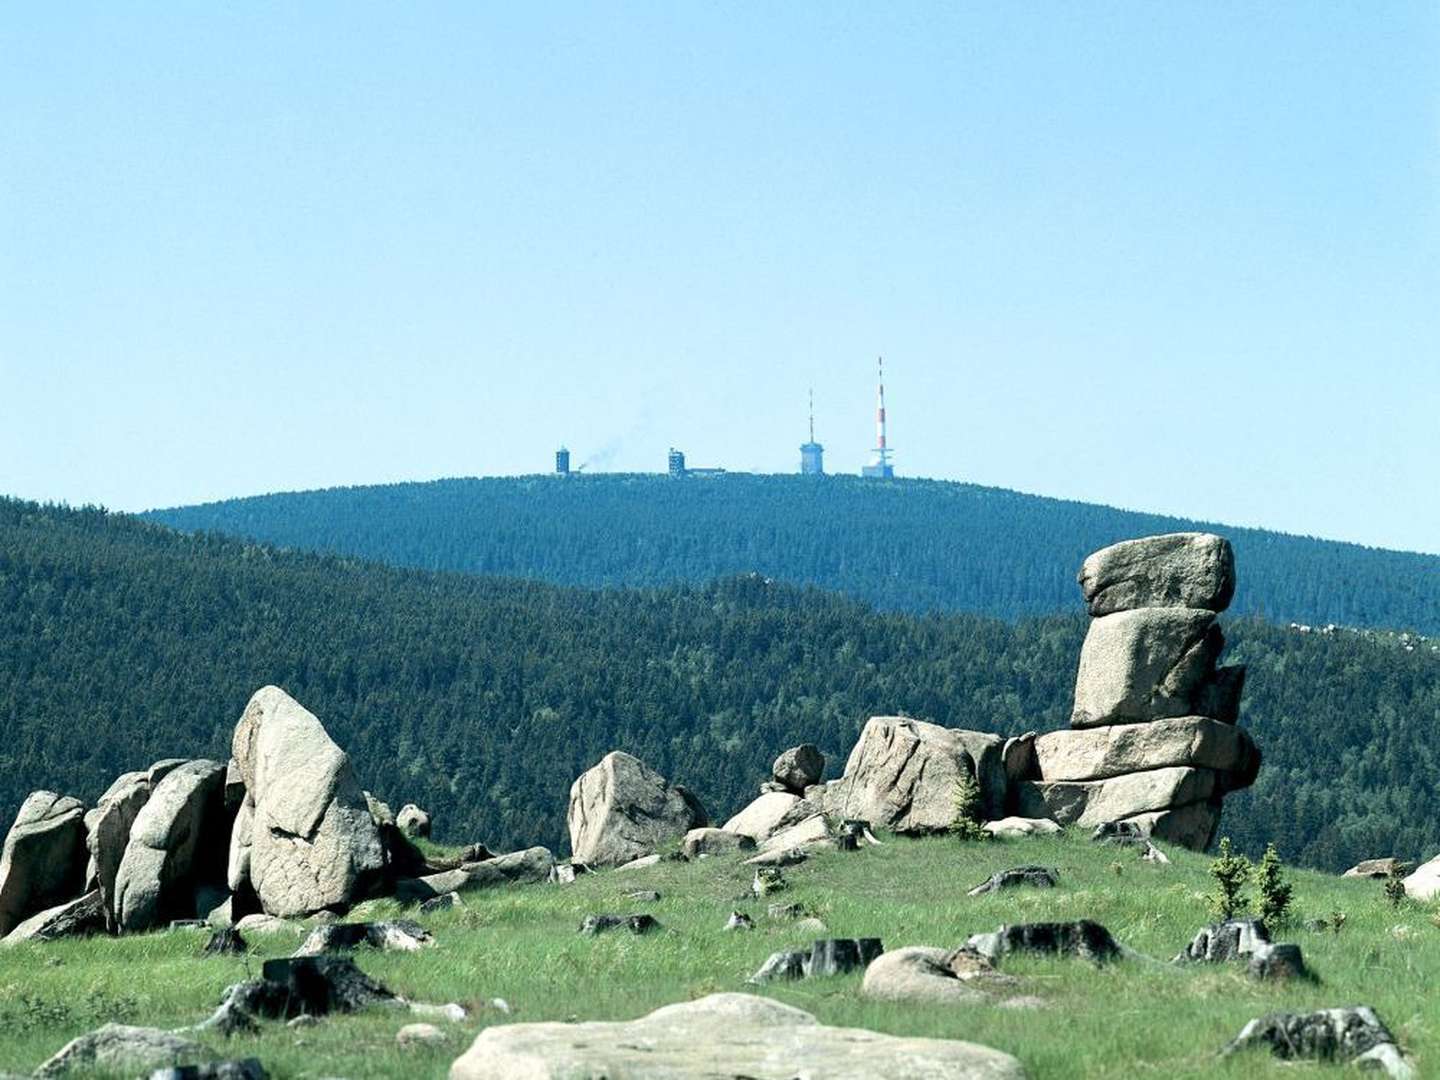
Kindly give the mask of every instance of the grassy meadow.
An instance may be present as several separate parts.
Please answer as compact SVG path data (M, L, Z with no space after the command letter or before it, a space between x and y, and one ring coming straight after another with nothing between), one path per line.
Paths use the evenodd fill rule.
M1427 906L1390 907L1380 884L1293 870L1296 917L1275 939L1299 942L1319 982L1284 985L1254 983L1237 967L1168 964L1208 917L1209 857L1167 848L1172 865L1144 864L1135 852L1094 845L1080 835L981 843L893 838L857 853L825 853L784 872L789 887L762 902L749 898L751 871L736 858L591 875L570 886L543 885L468 894L466 907L424 918L438 945L416 954L357 953L362 970L411 1000L472 1006L471 1020L445 1026L451 1037L442 1047L401 1050L394 1035L414 1018L390 1009L331 1019L301 1030L268 1023L260 1036L208 1040L228 1058L258 1057L274 1078L438 1078L487 1024L544 1020L633 1018L661 1005L718 991L765 993L812 1012L825 1023L917 1036L966 1039L1013 1053L1037 1079L1084 1077L1295 1076L1295 1069L1257 1053L1220 1062L1214 1055L1250 1018L1267 1012L1363 1003L1375 1006L1423 1075L1440 1057L1440 1000L1429 995L1430 980L1440 973L1440 933ZM0 1072L29 1072L71 1038L108 1021L174 1028L206 1017L227 985L259 974L259 960L294 951L302 930L252 937L249 957L200 957L204 931L179 930L127 938L65 941L0 949ZM766 916L769 901L806 904L836 937L880 936L888 949L909 945L955 946L1002 923L1090 918L1105 924L1119 941L1158 962L1128 958L1100 968L1079 960L1018 958L1001 966L1024 981L1015 992L1044 998L1043 1009L880 1004L861 998L859 975L748 988L746 980L774 950L807 947L814 934ZM967 899L965 891L997 870L1030 862L1059 868L1062 886ZM664 928L641 938L619 930L590 940L575 933L586 913L650 911ZM354 918L415 916L392 901L370 901ZM1305 931L1302 921L1337 912L1346 916L1341 932ZM753 932L724 931L731 910L752 914ZM658 889L657 903L627 901L627 891ZM484 1006L494 997L509 1002L510 1017ZM1303 1066L1301 1075L1317 1075L1334 1067Z

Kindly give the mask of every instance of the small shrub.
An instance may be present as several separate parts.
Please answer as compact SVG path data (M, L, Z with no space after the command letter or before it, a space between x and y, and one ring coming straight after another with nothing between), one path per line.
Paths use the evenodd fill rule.
M1330 915L1327 920L1329 928L1332 933L1339 934L1343 929L1348 917L1343 911L1335 910Z
M964 841L984 840L990 838L982 826L982 795L979 783L968 771L962 770L955 782L952 797L955 817L951 827L952 834Z
M1273 930L1288 921L1294 887L1284 879L1282 862L1273 843L1268 844L1259 866L1256 880L1260 895L1260 917L1266 927Z
M1243 890L1254 868L1249 859L1233 852L1229 836L1221 839L1216 859L1212 862L1209 871L1216 883L1215 892L1209 896L1211 912L1220 920L1228 920L1249 910L1250 900Z
M1121 876L1124 871L1124 867L1122 863L1118 861L1115 861L1110 864L1111 871L1117 876Z
M1384 894L1393 909L1399 909L1407 899L1407 895L1403 882L1403 877L1397 873L1391 873L1384 882Z

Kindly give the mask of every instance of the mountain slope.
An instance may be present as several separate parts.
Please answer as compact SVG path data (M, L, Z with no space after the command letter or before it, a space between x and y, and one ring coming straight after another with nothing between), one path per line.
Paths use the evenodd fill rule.
M217 531L293 548L337 552L415 568L504 575L583 586L646 586L698 582L754 571L788 582L837 590L890 611L967 611L1007 618L1080 610L1074 574L1087 553L1121 538L1201 527L1221 531L1235 542L1241 583L1232 611L1284 622L1406 628L1440 634L1440 558L1249 529L1216 526L963 484L920 480L864 481L858 478L730 475L714 478L605 475L451 480L273 495L153 512L153 519L186 531Z
M597 592L539 584L407 571L333 557L279 552L239 541L183 535L127 517L0 500L0 820L9 820L27 791L47 786L93 800L117 773L169 755L227 755L229 735L250 692L268 682L281 684L321 716L376 793L432 808L443 836L509 847L541 841L561 849L569 782L610 748L627 749L699 793L715 817L730 813L749 798L777 751L802 740L817 742L838 770L868 714L895 712L1001 733L1061 726L1068 714L1084 619L1077 614L1009 623L975 616L879 614L860 602L747 577L703 587ZM1226 829L1252 851L1273 837L1288 857L1333 869L1374 854L1431 855L1440 847L1440 758L1432 734L1440 720L1440 656L1432 645L1381 634L1305 634L1242 618L1228 622L1232 659L1252 665L1243 717L1266 754L1259 783L1227 803Z

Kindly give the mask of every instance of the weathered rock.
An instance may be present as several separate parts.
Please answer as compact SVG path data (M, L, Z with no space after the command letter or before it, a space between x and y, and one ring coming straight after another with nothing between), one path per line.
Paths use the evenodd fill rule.
M765 841L773 834L814 815L822 809L819 805L790 793L770 792L761 795L725 823L724 831L749 837L758 843Z
M1013 785L1022 781L1041 778L1034 751L1037 732L1032 731L1006 739L1002 747L1002 761L1009 784Z
M656 1080L713 1075L718 1064L726 1076L742 1076L756 1080L789 1080L799 1074L830 1080L870 1080L877 1075L896 1080L1016 1080L1026 1075L1018 1060L997 1051L961 1041L893 1037L865 1030L824 1027L808 1013L766 998L739 994L721 994L665 1007L632 1022L544 1023L491 1026L481 1033L468 1052L453 1064L449 1080L544 1080L601 1075L629 1080Z
M396 814L388 804L368 791L363 792L370 814L377 827L397 826Z
M249 951L249 947L240 931L232 927L216 930L211 936L202 950L202 955L243 955Z
M674 786L631 755L614 751L576 780L571 789L567 820L574 859L594 866L617 866L650 853L670 842L679 840L690 830L708 825L706 814L696 798L681 786Z
M414 804L406 804L396 817L396 825L404 835L410 838L428 838L431 834L432 825L430 815Z
M1408 874L1415 868L1413 863L1392 857L1364 860L1344 872L1342 877L1380 880Z
M777 781L771 780L763 781L759 786L759 790L760 794L777 793L803 794L803 790L799 792L794 792L786 785Z
M1079 781L1104 779L1147 770L1180 766L1215 770L1225 791L1250 786L1260 766L1260 753L1247 732L1236 726L1204 717L1182 717L1149 722L1055 731L1036 738L1035 749L1039 770L1045 781Z
M1040 835L1053 835L1061 832L1062 828L1058 823L1048 818L1034 818L1011 816L999 820L985 823L982 827L985 832L1000 838L1017 838Z
M194 886L208 875L219 876L218 853L223 853L226 824L224 809L225 765L204 759L187 762L166 772L134 819L127 845L115 877L113 912L117 926L126 931L140 931L194 916Z
M1251 978L1262 980L1310 979L1311 975L1304 962L1300 946L1293 944L1266 944L1257 948L1248 959L1247 972Z
M1421 865L1402 880L1406 895L1415 900L1428 901L1440 894L1440 855Z
M1002 757L1004 739L996 735L952 729L902 717L876 717L869 720L847 762L843 778L825 788L825 811L840 817L866 820L873 826L903 833L934 833L948 830L955 821L954 790L957 779L965 773L979 780L986 818L1004 817L1008 781Z
M631 860L615 868L616 873L647 869L659 865L663 860L661 855L657 853Z
M419 907L420 913L428 915L468 906L457 892L449 892L422 902Z
M248 1058L243 1060L210 1062L199 1064L169 1067L156 1070L150 1075L149 1080L269 1080L269 1075L257 1058Z
M1224 641L1213 612L1184 609L1146 608L1103 616L1092 621L1081 652L1071 726L1081 728L1201 714L1206 688L1210 685Z
M819 783L824 775L825 757L814 744L803 744L785 751L772 764L772 775L775 781L790 791L802 794L807 787Z
M235 730L232 750L254 807L250 830L249 879L265 911L278 916L300 915L352 902L375 888L385 868L385 857L378 830L347 755L329 737L318 719L277 687L266 686L253 695Z
M754 923L752 918L748 914L738 911L732 911L731 915L727 921L724 928L727 931L750 930L754 929Z
M814 913L805 905L799 902L787 902L783 903L773 903L767 906L767 917L776 920L799 920L810 916Z
M1101 963L1120 955L1120 947L1104 926L1089 920L1064 923L1037 923L1002 926L996 932L971 936L966 946L992 961L1009 954L1019 952L1073 956Z
M1017 887L1052 888L1058 885L1058 872L1054 869L1038 866L1023 866L1009 869L995 873L983 883L968 891L967 895L973 897L1001 891L1005 889Z
M1284 1060L1309 1060L1345 1063L1358 1061L1368 1055L1375 1055L1369 1059L1395 1078L1409 1077L1413 1073L1401 1057L1393 1035L1368 1005L1318 1010L1309 1014L1277 1013L1250 1021L1235 1039L1223 1049L1222 1056L1253 1048L1268 1048L1275 1057Z
M192 759L180 758L164 759L153 764L147 772L147 778L152 789L173 771L188 763Z
M253 891L250 875L255 806L253 800L247 795L243 800L233 822L227 860L227 885L234 892L245 890Z
M1222 612L1228 607L1235 591L1235 561L1230 542L1216 535L1201 533L1173 533L1120 542L1093 553L1084 562L1077 578L1093 617L1141 608L1186 608Z
M862 995L879 1000L933 1004L973 1004L986 1001L988 995L971 980L961 980L952 966L953 950L916 946L888 952L872 961L867 967L862 986Z
M821 846L824 841L802 847L780 848L764 852L744 860L745 864L759 867L780 868L797 865L807 860L809 851Z
M634 890L625 894L624 898L630 901L652 903L661 901L662 895L658 890Z
M761 984L774 981L785 981L799 979L806 976L810 953L798 951L773 952L748 981L753 984Z
M235 929L247 934L298 933L301 928L296 923L278 917L261 913L257 913L243 917L235 923Z
M756 842L753 837L742 833L707 827L693 830L686 834L682 843L681 850L687 859L695 859L705 856L719 856L756 851Z
M84 807L77 799L38 790L24 801L0 853L0 937L6 936L19 924L32 915L74 898L83 888L87 861L84 843Z
M806 970L807 977L822 977L846 974L856 970L862 970L885 951L880 938L863 938L859 939L830 939L816 940L813 944Z
M434 944L434 937L421 926L407 919L393 922L345 923L321 926L313 929L293 955L297 957L318 956L326 953L350 951L364 945L383 951L413 952Z
M414 879L403 879L395 883L395 897L403 902L420 902L454 892L460 893L509 885L545 883L549 880L555 865L552 853L544 847L536 847L475 863L467 863L457 869Z
M1018 791L1020 811L1028 816L1052 818L1060 824L1087 827L1211 799L1217 790L1217 774L1212 770L1181 767L1170 767L1130 773L1105 780L1087 781L1044 781L1021 784Z
M1092 842L1115 846L1127 846L1144 847L1149 843L1148 834L1139 823L1129 820L1101 822L1094 827L1091 837Z
M1129 820L1141 828L1147 837L1172 843L1197 851L1205 851L1213 839L1220 821L1221 807L1216 800L1174 807L1163 811L1139 814Z
M391 1004L397 1000L390 991L362 973L348 957L322 956L267 960L262 966L262 979L274 997L285 1001L282 1013L286 1018L302 1014L321 1016L334 1012L350 1013L373 1006ZM259 1015L273 1016L272 1012L260 1011Z
M227 762L225 784L225 806L227 813L232 815L236 813L243 802L247 794L243 777L238 764L232 756Z
M104 932L107 926L104 907L100 891L96 888L78 899L46 910L30 917L10 931L3 940L6 945L27 941L49 941L67 937L87 936Z
M101 893L103 907L107 915L108 926L115 927L114 889L116 876L125 853L135 819L150 797L151 787L146 772L132 772L121 775L101 797L95 808L85 814L86 844L90 859L87 877Z
M816 814L773 834L760 844L760 852L766 852L806 848L829 839L829 828L824 814Z
M623 928L638 936L660 928L659 921L649 914L616 915L610 914L592 914L585 917L579 929L579 933L585 936L595 936L616 928Z
M403 1048L431 1045L441 1045L447 1041L447 1037L441 1029L432 1024L426 1023L418 1023L404 1026L397 1032L396 1039L397 1044Z
M1175 958L1175 962L1206 962L1215 963L1246 960L1260 948L1270 943L1269 934L1262 920L1250 918L1229 920L1208 926L1200 930L1189 945Z
M133 1073L139 1070L148 1071L167 1066L185 1065L210 1060L215 1056L208 1048L178 1035L156 1029L114 1024L107 1024L97 1030L74 1039L35 1071L36 1078L60 1077L75 1072L107 1071Z

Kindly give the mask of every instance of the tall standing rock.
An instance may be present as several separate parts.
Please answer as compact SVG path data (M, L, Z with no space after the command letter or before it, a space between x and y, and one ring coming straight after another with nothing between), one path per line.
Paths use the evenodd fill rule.
M118 925L114 903L115 881L128 844L134 822L150 798L151 786L146 772L132 772L121 775L100 798L95 808L85 815L86 839L90 860L87 878L99 891L108 926L113 929Z
M0 852L0 937L7 935L14 927L32 915L78 896L83 888L86 865L84 838L84 807L77 799L39 790L30 795L23 804Z
M168 772L156 786L135 819L114 882L113 910L119 927L126 931L146 930L174 919L195 916L195 885L216 880L221 874L227 819L224 808L225 765L204 759L189 762Z
M666 842L681 840L690 830L708 825L706 813L694 795L680 785L673 786L638 759L624 752L611 752L572 784L567 819L574 861L593 866L616 866L653 853Z
M1261 755L1249 735L1237 727L1244 668L1216 666L1225 641L1216 619L1235 592L1234 555L1228 541L1210 534L1182 533L1122 542L1092 554L1080 569L1079 582L1093 618L1081 653L1070 730L1038 736L1028 765L1036 775L1016 786L1021 812L1085 826L1128 820L1145 834L1200 849L1207 847L1219 822L1223 794L1254 783Z
M301 915L352 902L370 891L383 873L385 862L380 836L348 756L330 738L318 719L278 687L266 686L251 698L234 732L231 751L248 793L232 837L230 876L233 884L243 869L266 913L283 917Z

